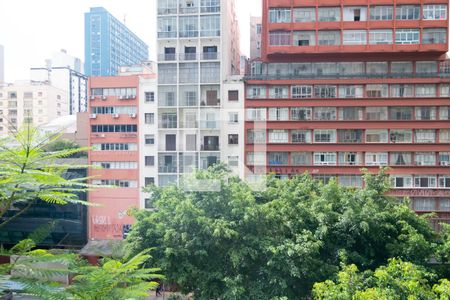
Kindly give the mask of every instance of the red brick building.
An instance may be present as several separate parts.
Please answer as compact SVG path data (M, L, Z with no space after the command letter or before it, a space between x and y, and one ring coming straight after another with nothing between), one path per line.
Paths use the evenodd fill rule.
M399 197L411 196L413 208L418 212L438 211L438 219L450 221L450 61L445 60L448 47L448 0L382 0L376 1L352 0L263 0L262 43L262 59L251 63L246 78L246 164L249 170L249 177L271 172L283 177L307 171L325 181L334 177L343 185L362 186L361 167L376 173L381 166L391 166L392 194Z

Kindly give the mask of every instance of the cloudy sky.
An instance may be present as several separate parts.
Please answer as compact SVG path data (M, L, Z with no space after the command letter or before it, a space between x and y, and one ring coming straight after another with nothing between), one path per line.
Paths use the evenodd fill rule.
M149 45L150 59L156 59L155 47L156 41L156 0L26 0L0 0L0 44L5 47L5 78L8 83L17 80L29 79L29 67L40 67L44 65L44 60L51 57L53 53L65 48L69 54L84 59L84 13L88 11L90 7L103 6L118 19L122 21L125 19L126 25ZM240 24L241 38L241 50L244 54L249 55L249 15L261 15L261 0L236 0L238 20Z

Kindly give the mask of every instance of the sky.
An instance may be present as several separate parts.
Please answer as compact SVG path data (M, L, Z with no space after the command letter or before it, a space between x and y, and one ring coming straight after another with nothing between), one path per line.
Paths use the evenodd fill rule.
M53 54L61 49L65 49L69 55L81 58L84 62L84 13L89 11L89 7L103 6L118 19L125 23L130 29L149 45L150 59L156 60L156 0L7 0L0 0L0 45L4 45L5 57L5 81L10 82L29 79L30 67L43 67L45 59L51 58ZM249 51L249 16L261 16L261 0L236 0L236 9L241 35L241 52L248 57Z

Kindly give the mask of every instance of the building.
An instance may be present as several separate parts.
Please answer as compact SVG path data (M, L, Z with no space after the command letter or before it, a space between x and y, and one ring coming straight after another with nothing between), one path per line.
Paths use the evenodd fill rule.
M0 85L4 83L5 82L4 73L5 64L4 59L4 48L1 44L0 47Z
M152 69L152 64L138 66L126 67L121 68L119 76L111 77L91 77L89 81L90 98L89 111L90 115L89 124L89 145L93 148L89 152L89 164L102 169L91 169L88 175L94 177L93 184L114 186L114 188L102 187L89 192L89 202L100 204L100 206L89 207L89 238L99 240L122 239L127 233L134 219L130 216L131 209L144 207L144 199L141 200L142 188L150 182L140 179L155 176L150 169L145 169L149 161L144 154L151 153L152 144L147 145L147 138L143 133L152 134L151 130L145 130L140 117L145 118L144 109L148 99L155 101L156 85L156 76Z
M363 185L360 169L365 168L376 173L381 166L389 166L392 185L391 194L398 197L411 196L413 209L420 213L437 211L437 220L450 220L450 61L445 59L448 48L448 0L395 2L385 0L382 5L344 0L312 1L263 0L262 60L252 62L246 81L246 164L250 170L247 174L249 178L257 178L260 174L272 172L283 178L307 171L325 182L334 176L343 185L359 187ZM264 152L256 149L262 145L266 146Z
M158 156L156 160L158 173L154 180L157 185L163 186L178 182L182 174L189 173L196 169L205 169L220 161L226 162L229 156L226 152L228 147L237 148L244 146L239 143L240 137L235 134L228 136L224 129L229 120L228 115L222 113L230 106L234 108L241 98L238 87L229 94L223 83L232 75L240 73L239 31L235 13L235 1L231 0L158 0L157 7L158 31L157 35L158 67L158 77L157 112L153 117L150 113L146 122L153 122L157 124L158 133L155 137L158 148ZM234 154L232 164L236 164Z
M42 132L47 134L56 133L61 133L61 139L71 141L75 143L81 147L88 147L89 121L89 114L86 112L82 113L78 113L75 115L68 115L54 119L48 123L41 126L39 128Z
M250 19L250 60L256 59L261 57L261 44L262 22L262 18L260 17L251 16Z
M36 82L45 82L62 90L66 91L67 98L69 99L69 114L74 115L79 112L86 112L88 99L87 96L87 76L84 75L84 66L80 59L69 55L63 48L62 50L54 54L52 58L46 60L46 66L41 68L31 68L31 81Z
M36 126L46 124L55 119L69 114L69 104L65 91L59 89L47 83L41 82L36 83L27 81L17 81L17 82L0 87L0 136L4 136L20 127L24 124L31 123Z
M95 7L90 9L90 12L85 13L85 74L88 76L116 76L120 66L137 64L148 60L148 46L129 29L102 7Z

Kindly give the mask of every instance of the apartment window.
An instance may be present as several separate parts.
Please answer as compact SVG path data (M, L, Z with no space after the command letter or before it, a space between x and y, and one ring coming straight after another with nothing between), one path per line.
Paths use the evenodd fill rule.
M363 183L362 177L361 175L357 175L351 174L353 175L341 175L338 177L339 183L341 186L350 187L362 187Z
M411 165L412 161L412 154L407 152L392 152L390 155L390 161L391 165L398 165L402 166L407 165Z
M412 74L413 72L413 66L412 62L391 62L391 73L394 74L402 75L407 74Z
M416 97L436 97L436 85L432 84L417 84L415 87Z
M415 154L415 161L416 165L421 166L432 166L436 165L436 157L434 152L418 152L416 153Z
M145 124L154 124L154 113L145 113Z
M369 33L369 44L373 45L386 44L393 44L393 31L391 30L385 29L387 30L370 30Z
M145 102L154 102L155 100L155 93L153 92L145 92Z
M291 161L292 165L296 166L303 165L311 165L311 154L308 152L292 152L291 155Z
M262 25L260 24L256 24L256 32L259 36L262 32Z
M292 143L311 143L311 132L308 130L292 130L291 133L291 139Z
M394 188L411 188L412 186L412 176L408 175L396 175L390 177L391 182L391 186Z
M176 38L177 36L177 18L175 17L159 17L158 20L158 38Z
M160 127L165 128L177 128L177 113L162 113L161 116L161 120Z
M266 94L266 87L264 86L248 86L247 91L247 98L252 99L262 99L267 97Z
M288 165L288 153L286 152L270 152L269 155L269 165Z
M145 156L145 166L154 166L155 162L155 157L153 156Z
M302 121L311 120L312 113L312 109L309 107L294 107L292 108L291 109L291 120L296 121Z
M367 44L367 31L365 30L344 30L343 33L343 45L363 45Z
M436 204L435 203L435 199L429 198L414 198L413 205L413 209L416 211L434 211L435 209Z
M312 86L310 85L301 85L299 86L292 86L291 89L291 97L295 99L304 98L312 98Z
M338 63L338 70L339 74L344 76L347 75L351 75L360 76L365 74L365 63L361 62L340 62L342 63Z
M416 63L416 74L433 74L437 73L438 69L438 66L436 61L420 61Z
M269 98L274 99L283 99L288 98L288 94L289 88L288 86L271 86L269 89Z
M371 6L370 9L370 19L373 20L392 20L393 18L393 6Z
M412 84L393 84L390 86L391 96L392 97L397 97L401 98L406 97L413 97L414 93L413 92L414 88Z
M229 112L228 115L229 119L228 117L228 122L231 124L238 124L239 122L239 114L236 112Z
M319 121L327 120L328 121L332 120L336 120L336 107L317 107L315 108L314 109L314 120Z
M389 110L389 119L392 120L412 120L413 118L413 108L411 107L390 107Z
M314 155L314 165L336 165L336 153L334 152L315 152Z
M440 129L439 132L439 139L440 143L449 143L450 141L450 130L448 129Z
M333 22L340 21L341 19L341 11L340 7L319 7L318 10L318 21L323 22Z
M155 138L154 134L146 134L144 138L145 138L145 144L148 145L154 145L155 143Z
M444 212L450 212L450 199L448 199L440 198L439 201L439 211Z
M392 143L412 143L412 130L410 129L391 129L389 135L391 144Z
M362 98L363 94L363 86L361 85L340 85L339 88L339 98Z
M266 143L266 130L260 129L249 129L247 132L247 143L252 144L262 144Z
M239 156L228 156L228 166L233 167L238 167L239 165Z
M365 164L369 166L372 166L377 165L375 166L387 165L388 163L388 153L384 152L366 152L365 157Z
M438 179L439 185L439 187L442 188L450 188L450 176L439 176L439 181ZM449 207L450 209L450 204Z
M420 17L420 5L397 5L396 10L396 19L399 20L418 20Z
M331 46L340 45L341 43L341 32L339 31L319 31L318 34L318 45L323 46Z
M441 166L449 166L450 164L450 152L440 152L439 155L439 162Z
M450 106L443 106L445 107L440 107L440 120L450 120Z
M278 8L274 9L269 9L269 22L272 23L290 23L291 21L291 10L286 8Z
M422 44L445 44L447 39L447 30L444 28L427 28L423 30Z
M177 78L177 68L176 64L159 64L158 67L158 83L163 84L176 84L178 79Z
M396 40L396 44L419 44L419 39L420 41L419 34L419 29L397 29L395 34Z
M361 163L361 161L359 153L355 152L339 152L339 165L360 165Z
M434 107L430 107L426 106L428 107L416 107L416 114L415 116L416 120L435 120L436 118L436 108Z
M285 121L289 120L289 109L287 108L269 108L269 121Z
M359 7L344 7L343 10L343 20L346 21L366 21L367 19L367 8L362 6L361 7L357 6Z
M250 108L246 110L247 120L248 121L265 121L266 119L266 108Z
M367 62L366 69L366 73L369 75L383 75L387 74L388 70L388 66L387 62Z
M198 81L198 76L199 72L198 65L197 63L182 63L184 64L179 64L179 82L182 83L197 83Z
M447 18L447 5L443 4L439 5L423 5L423 19L426 20L446 20Z
M440 97L450 97L450 84L440 84Z
M288 130L269 130L269 143L288 143L289 139L289 134Z
M290 68L289 64L283 63L272 63L268 64L268 72L267 70L268 75L275 75L277 78L286 74L290 74Z
M388 97L388 85L386 84L367 84L366 87L366 97L369 98L381 98Z
M198 35L198 17L196 16L182 16L184 17L179 17L179 37L183 38L188 37L197 37Z
M200 7L201 7L201 11L202 13L206 12L208 13L219 12L220 10L220 1L218 0L201 0Z
M333 85L315 85L314 88L314 97L319 98L336 98L337 94L336 92L337 88L337 86Z
M239 91L237 90L229 90L228 93L228 101L239 101Z
M213 37L216 36L220 36L220 16L218 15L208 15L204 16L200 17L201 24L200 28L201 30L201 34L199 34L203 37L207 37L209 36Z
M315 22L316 20L316 9L313 7L306 7L304 8L295 8L293 12L293 18L294 22Z
M93 133L112 132L116 132L133 133L137 132L137 125L91 125L91 130Z
M339 129L338 132L338 139L339 143L362 143L363 130L361 129Z
M114 186L122 188L137 188L137 181L120 180L116 180L110 179L108 180L93 180L92 183L94 185L105 185Z
M426 188L437 187L436 178L436 176L422 176L424 175L418 176L416 175L414 178L414 185L415 187Z
M92 147L94 151L136 151L137 149L137 144L129 143L131 144L123 143L106 143L102 144L93 144Z
M363 118L363 111L362 107L341 107L343 108L339 108L339 120L349 121L353 121L362 120Z
M320 76L323 75L329 75L336 76L337 74L337 65L335 62L331 62L329 63L314 63L313 66L313 73Z
M314 131L314 142L317 143L336 143L336 130L332 129L317 129L315 130Z
M237 145L238 143L238 134L228 134L228 144L231 145Z
M315 31L294 31L293 34L293 45L296 46L314 46L315 44L316 35Z
M145 177L144 181L145 187L152 185L155 183L155 178L153 177ZM150 209L153 208L153 204L151 204L151 199L146 199L145 207L146 209ZM150 201L146 201L149 200L150 200Z
M366 143L387 143L388 141L388 131L385 129L367 129L365 133L366 135L366 139L365 137Z
M291 44L290 39L290 37L291 33L287 31L271 31L273 32L269 32L269 45L272 46L287 46Z

